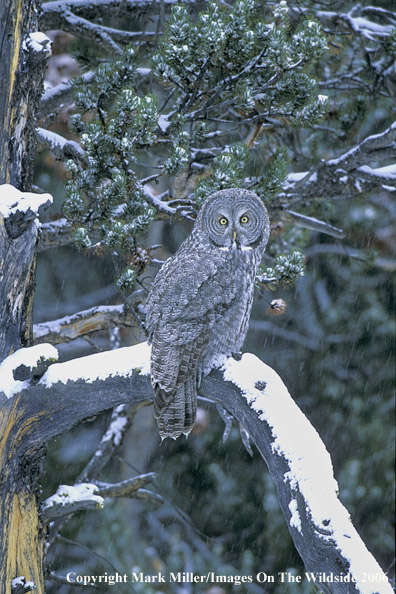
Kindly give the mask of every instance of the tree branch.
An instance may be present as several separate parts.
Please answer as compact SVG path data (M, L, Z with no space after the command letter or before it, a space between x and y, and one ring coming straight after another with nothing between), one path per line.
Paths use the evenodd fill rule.
M324 27L333 29L339 33L340 26L345 30L362 36L366 39L372 41L376 38L388 37L391 33L395 25L395 15L389 11L367 7L361 9L362 14L375 14L377 17L380 16L390 24L382 25L363 17L356 15L356 11L354 7L349 13L341 13L330 11L315 11L315 15ZM291 15L301 16L309 12L308 8L290 7Z
M36 132L37 134L37 139L39 143L50 150L58 159L63 160L73 157L79 159L82 163L86 162L86 159L84 151L78 143L72 140L68 140L62 136L54 132L42 128L38 128Z
M280 504L296 547L304 561L307 571L336 576L342 581L325 580L316 583L325 594L391 594L392 589L377 563L368 551L351 523L348 513L339 500L330 457L317 433L291 398L279 376L270 368L253 355L245 354L240 361L228 360L221 371L214 371L202 381L199 394L215 400L227 409L248 432L266 462L277 487ZM94 355L64 363L51 365L38 383L23 383L16 392L8 372L7 395L0 395L0 401L4 409L13 409L16 401L21 412L13 429L20 437L19 457L31 454L50 439L70 428L85 418L126 402L139 402L152 400L152 391L148 377L150 350L146 343ZM372 572L380 578L372 585L363 582L363 572Z
M72 224L64 218L60 218L60 219L41 224L39 231L39 241L37 246L37 250L39 253L47 250L47 249L67 246L73 244L74 242L72 234L73 230Z
M389 183L395 184L395 165L390 166L371 168L366 165L374 164L394 158L396 143L396 121L391 126L381 133L369 136L357 145L339 156L322 162L314 171L289 174L283 186L283 196L291 202L297 198L324 197L328 199L341 196L348 197L363 192L371 192L380 190L390 191Z
M52 20L54 16L66 8L85 18L92 18L103 15L108 15L109 11L117 9L132 12L146 8L157 7L159 3L159 0L154 1L150 0L66 0L53 0L55 1L45 2L42 7L42 15L40 23L42 28L47 29L55 28ZM172 6L175 0L164 0L164 4Z
M42 512L41 517L43 524L47 525L50 523L83 510L92 510L104 507L104 497L115 498L122 497L129 498L144 499L153 503L158 504L163 503L163 498L158 494L142 488L154 480L156 473L150 473L131 478L115 484L95 482L96 483L84 483L80 482L72 486L64 485L60 485L55 494L45 500L42 505Z
M64 343L97 331L122 326L131 326L133 320L131 311L124 309L124 305L115 305L111 306L96 306L78 313L55 320L33 325L34 344L46 343L57 344ZM137 297L136 304L142 298L142 291L137 291ZM131 298L134 303L133 294Z
M345 232L341 229L337 228L318 219L297 213L288 209L287 208L284 212L288 214L294 221L296 225L312 230L329 235L336 238L341 239L345 237Z
M76 35L87 37L93 41L100 43L114 54L120 54L122 50L117 42L127 44L136 41L147 41L158 36L157 32L132 32L105 26L91 21L90 19L99 17L112 8L133 10L152 7L153 2L145 0L132 1L128 0L100 0L96 2L87 2L83 0L68 0L67 2L59 1L47 2L43 4L40 25L43 29L61 29ZM169 0L165 3L172 4Z
M99 495L99 489L96 485L84 483L72 486L64 485L59 486L56 493L44 501L42 507L42 520L44 524L48 524L54 520L74 513L78 511L102 508L104 504L103 497Z
M110 460L114 452L120 445L125 434L129 428L138 410L147 403L143 402L141 403L135 403L128 407L125 405L119 405L113 410L110 422L106 431L102 437L95 453L78 477L76 482L83 482L89 480L95 480L101 471Z
M83 36L106 47L112 54L121 54L122 50L109 34L106 27L103 27L73 13L71 9L73 2L46 2L42 8L43 10L40 22L41 27L45 29L59 29L77 35Z
M74 90L72 84L72 80L60 83L54 87L46 90L43 94L41 99L39 117L41 118L51 113L57 112L64 106L72 103ZM92 71L82 74L81 77L87 85L94 79L94 73Z
M96 482L98 488L97 492L101 497L120 498L133 498L147 501L158 505L163 503L163 499L161 495L141 487L153 481L155 477L155 473L148 473L146 474L130 478L115 484Z
M384 131L378 134L368 136L357 145L337 158L328 160L325 165L331 169L341 167L345 170L350 170L373 162L379 159L394 158L395 154L396 138L396 121Z

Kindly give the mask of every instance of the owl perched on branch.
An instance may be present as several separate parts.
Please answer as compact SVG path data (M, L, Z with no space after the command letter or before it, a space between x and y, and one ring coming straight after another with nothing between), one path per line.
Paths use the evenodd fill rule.
M147 314L146 325L152 349L151 358L151 381L154 391L154 411L161 438L170 437L175 439L182 434L188 435L194 424L196 415L197 391L201 375L220 365L232 353L240 350L247 332L253 297L255 275L269 237L269 220L267 211L262 202L253 192L241 189L232 189L215 192L205 201L198 215L192 231L176 252L162 267L155 278L146 305Z

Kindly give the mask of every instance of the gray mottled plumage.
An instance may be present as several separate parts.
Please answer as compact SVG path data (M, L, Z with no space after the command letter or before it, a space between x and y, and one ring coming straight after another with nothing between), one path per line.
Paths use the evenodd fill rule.
M269 221L267 212L262 202L254 193L239 188L215 192L203 204L192 231L173 256L162 266L153 283L146 305L147 312L146 325L152 347L151 362L151 381L155 392L154 412L162 439L169 436L175 439L183 433L188 435L195 421L197 387L201 374L220 364L233 352L239 351L246 335L253 297L255 275L269 237Z

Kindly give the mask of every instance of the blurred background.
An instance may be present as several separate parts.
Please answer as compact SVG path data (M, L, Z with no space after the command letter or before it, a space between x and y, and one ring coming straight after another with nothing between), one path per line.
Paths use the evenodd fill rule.
M361 536L384 570L394 575L394 319L395 187L333 195L331 200L309 197L301 202L307 213L347 232L344 240L298 226L274 209L271 216L272 230L266 265L281 249L297 248L304 254L305 275L285 285L259 285L244 351L253 352L278 372L297 403L320 434L332 458L342 500ZM275 487L257 450L250 456L241 443L238 427L234 426L227 441L222 441L224 425L213 404L199 401L197 424L189 438L160 444L151 406L142 407L137 413L123 443L99 479L113 483L136 474L157 472L152 488L165 499L162 505L130 500L107 500L104 510L74 514L62 531L63 541L56 541L48 551L49 570L63 576L69 571L93 575L143 571L148 574L169 570L232 575L304 571L279 507ZM322 19L329 41L329 53L313 67L319 90L329 97L329 111L320 124L305 127L277 126L261 137L254 166L261 167L261 153L270 154L275 144L287 148L287 173L312 171L318 163L341 154L371 134L383 132L395 119L395 1L380 1L363 16L379 27L387 25L380 13L393 14L393 32L388 37L363 35ZM54 320L94 306L122 303L113 261L109 253L80 252L71 244L38 253L34 324ZM60 484L72 484L93 455L110 419L110 412L82 424L49 444L42 498L52 495ZM48 74L48 90L86 70L86 61L98 59L89 42L61 30L50 31L54 51ZM58 345L62 361L111 348L115 344L125 346L146 340L141 328L122 326ZM46 220L51 221L62 216L62 206L68 174L63 163L41 146L36 159L36 186L53 194L56 201ZM147 245L162 245L154 254L162 261L172 254L191 229L191 221L155 221L143 237ZM133 592L148 594L160 592L220 594L242 590L230 585L216 586L133 584ZM138 17L108 17L105 24L127 30L157 30L159 8ZM301 584L250 584L242 587L245 592L308 594L317 590L305 581ZM289 3L317 15L319 11L352 16L353 2L301 2ZM75 107L71 104L58 111L48 127L65 137L76 139L67 126ZM52 580L47 591L67 594L76 588ZM280 315L271 315L270 301L283 298L287 309ZM270 22L273 3L261 2L256 9ZM147 287L159 266L152 265L145 268L143 286ZM152 46L139 46L142 65L147 67ZM119 585L116 592L130 591L128 585ZM156 192L164 191L167 182L162 180ZM371 8L369 1L358 5L363 9ZM383 166L395 162L392 154Z

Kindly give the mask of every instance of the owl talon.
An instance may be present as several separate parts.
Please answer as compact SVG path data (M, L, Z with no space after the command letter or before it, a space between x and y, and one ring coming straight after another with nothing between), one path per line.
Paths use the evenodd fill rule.
M234 360L239 361L242 359L242 352L232 352L231 355Z
M220 405L216 403L216 408L219 415L225 423L225 427L223 432L222 439L223 443L227 440L231 431L232 425L233 416L224 408Z
M244 447L248 454L252 457L253 457L253 452L250 441L250 436L248 432L242 424L239 424L239 427L241 439Z

